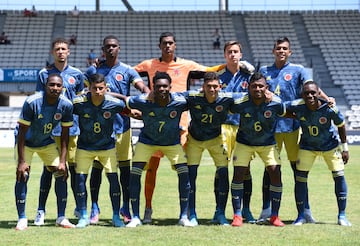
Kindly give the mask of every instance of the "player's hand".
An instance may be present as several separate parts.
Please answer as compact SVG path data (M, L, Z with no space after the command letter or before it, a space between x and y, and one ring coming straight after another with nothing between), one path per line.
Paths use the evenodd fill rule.
M21 162L23 163L19 163L17 167L16 174L16 178L17 182L20 182L22 179L25 183L27 179L30 171L30 167L29 166L26 162Z
M66 164L67 163L64 163L60 162L58 168L57 166L57 170L56 170L59 176L63 176L63 179L66 180L67 180L68 176L68 170Z
M148 100L153 103L155 102L155 95L153 91L150 91L147 97L147 101Z
M131 109L129 115L130 117L140 120L142 119L142 112L136 109Z
M348 164L347 163L349 159L349 151L342 151L342 157L344 164Z
M336 101L334 97L329 97L328 99L328 103L329 107L337 106L336 105Z
M265 93L265 102L268 103L272 101L274 93L269 90L266 90Z
M255 67L253 65L246 61L241 60L240 62L239 60L239 67L241 68L246 72L250 74L251 74L255 71Z

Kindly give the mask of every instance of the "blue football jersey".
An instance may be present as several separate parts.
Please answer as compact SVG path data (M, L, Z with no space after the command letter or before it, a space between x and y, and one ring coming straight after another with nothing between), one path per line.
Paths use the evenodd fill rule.
M213 103L209 103L203 93L196 91L190 91L183 94L186 96L191 117L191 121L188 130L192 137L198 141L202 141L209 140L215 138L221 134L221 126L225 121L227 117L230 106L234 103L234 98L232 93L219 92L217 99Z
M275 144L275 139L274 135L275 131L276 123L280 116L285 116L285 105L282 103L280 98L274 95L271 102L267 103L263 103L259 105L254 104L251 99L250 95L247 92L242 98L236 99L234 104L230 110L235 113L239 113L241 119L239 127L236 138L236 141L243 144L253 146L264 146L271 145Z
M302 65L290 63L289 62L279 69L274 64L271 66L265 66L261 67L259 71L264 75L269 86L269 90L273 92L276 95L280 97L283 102L287 101L291 101L297 99L301 97L301 91L303 84L307 81L311 80L311 76L305 69ZM299 123L296 119L286 118L280 118L276 126L276 133L287 132L291 132L299 128Z
M307 108L303 99L299 99L291 102L286 102L287 111L288 110L296 113L296 118L299 120L302 130L300 141L300 149L319 151L327 151L337 147L339 143L338 133L333 124L334 123L337 127L345 125L344 117L338 109L337 107L329 107L327 102L321 100L322 104L316 111L312 111Z
M129 96L130 94L130 86L142 80L139 74L130 66L119 61L116 65L112 67L108 67L104 62L96 69L96 72L104 75L109 91L122 94L122 95ZM129 130L130 126L130 118L126 116L117 114L114 123L114 131L116 134L120 134ZM89 74L85 75L88 76L95 72L95 69L88 69L87 72Z
M74 97L82 92L84 88L84 80L83 73L78 69L69 65L65 67L64 71L59 71L53 64L48 67L44 68L40 70L36 87L36 91L45 91L46 82L49 75L55 73L60 74L63 80L63 93L71 102ZM70 136L79 135L80 131L78 125L78 121L77 116L74 116L74 123L70 130ZM62 127L58 126L54 128L53 133L54 136L61 136L61 128Z
M79 149L90 150L107 150L115 147L115 141L112 136L113 132L113 126L116 116L124 109L125 105L123 101L106 94L105 99L99 106L95 106L91 101L91 92L74 98L73 102L74 106L74 114L79 115L79 120L80 134L78 138L77 146Z
M182 112L187 110L187 102L185 97L180 93L174 93L176 92L170 94L171 98L170 103L164 107L161 106L154 102L148 101L148 94L140 94L142 95L128 97L126 102L129 108L137 109L142 112L142 118L144 125L140 133L138 141L145 144L167 146L175 145L180 143L180 127L179 125Z
M239 71L235 74L234 75L226 68L219 72L219 76L222 86L222 90L228 92L247 92L248 90L248 81L250 76L251 75L246 73ZM238 114L228 114L228 116L225 122L225 124L237 125L238 126L240 122L240 115Z
M67 99L64 95L60 95L57 104L48 104L46 100L46 96L44 92L37 92L26 99L23 105L19 120L17 121L21 124L29 126L25 139L25 145L29 147L40 147L48 145L55 142L54 141L51 136L52 134L52 130L61 122L62 126L70 127L73 123L73 116L72 114L73 106L70 100Z

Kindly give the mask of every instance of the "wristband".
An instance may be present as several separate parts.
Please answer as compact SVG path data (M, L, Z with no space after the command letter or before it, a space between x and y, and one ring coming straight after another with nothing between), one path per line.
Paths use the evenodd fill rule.
M346 141L345 143L343 143L341 144L342 148L342 151L349 151L348 144Z

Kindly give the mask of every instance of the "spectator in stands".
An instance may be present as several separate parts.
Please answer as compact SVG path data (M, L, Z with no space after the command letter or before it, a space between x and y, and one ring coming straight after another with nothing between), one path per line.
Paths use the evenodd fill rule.
M35 7L35 5L33 5L32 8L32 10L28 10L27 8L24 9L23 14L25 17L36 17L37 15L37 11Z
M5 32L2 32L0 36L0 44L10 44L11 42L8 38Z
M217 27L212 35L213 41L213 49L220 49L220 44L221 34L218 28Z
M78 17L80 13L79 10L78 10L76 5L75 5L73 10L71 11L71 15L74 17Z
M90 51L87 58L87 66L96 65L97 57L96 52L95 54L94 49L90 49Z
M23 15L26 17L31 17L32 16L32 12L26 8L25 8L23 12Z
M76 45L77 43L77 35L73 33L70 37L69 41L70 45Z
M36 17L37 15L37 11L35 7L35 5L33 5L32 8L31 13L32 17Z

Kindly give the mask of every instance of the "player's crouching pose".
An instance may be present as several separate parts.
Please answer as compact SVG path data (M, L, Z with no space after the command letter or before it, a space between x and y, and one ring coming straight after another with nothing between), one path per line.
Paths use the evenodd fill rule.
M28 223L25 213L25 206L27 191L27 185L30 175L30 167L33 154L37 153L47 169L53 173L55 177L55 190L57 198L58 216L56 221L56 225L66 228L76 227L65 218L65 212L67 200L67 181L68 171L66 165L66 159L67 147L69 139L69 128L73 123L72 111L73 107L71 102L61 94L63 87L63 80L59 74L51 74L47 79L44 92L39 92L32 95L27 98L23 106L19 121L19 128L17 138L17 147L18 161L16 174L15 195L19 220L16 226L16 230L23 230L27 229ZM54 141L51 137L52 129L61 122L62 131L61 136L61 148L59 152Z
M265 92L268 88L265 78L261 73L256 72L250 77L248 88L248 93L243 97L236 100L230 111L234 113L239 113L241 118L236 140L233 163L234 167L233 179L231 185L232 202L234 211L232 226L241 226L243 222L241 214L241 203L244 193L244 177L252 157L256 152L264 162L267 171L270 177L271 218L270 223L275 226L285 226L278 216L278 212L280 207L282 192L281 170L280 172L281 163L276 145L274 134L277 117L285 115L285 107L278 96L274 96L270 102L266 102Z
M87 197L86 182L89 170L96 157L104 168L110 185L110 189L109 193L113 211L112 222L115 227L123 227L124 224L119 215L120 203L120 186L117 171L117 165L115 147L115 141L112 137L114 119L116 114L121 112L125 106L124 102L110 95L106 95L107 89L106 83L103 75L99 74L89 76L90 88L88 93L74 98L73 102L74 106L74 114L79 115L79 120L80 134L77 142L78 146L76 153L76 185L77 207L80 213L80 217L77 226L79 228L85 227L90 223L87 211Z
M306 191L308 174L317 156L322 156L327 164L329 169L332 173L335 184L335 192L337 200L338 210L338 224L342 226L351 226L345 215L346 202L347 198L347 186L344 174L344 165L348 162L349 154L346 139L346 134L344 117L335 106L329 107L327 102L320 98L320 91L318 85L313 81L305 83L302 93L302 98L287 104L287 111L295 113L296 117L300 122L302 133L300 141L299 160L296 166L295 196L298 212L298 216L293 225L301 225L307 222L304 213L305 207ZM337 126L339 136L343 147L341 151L339 148L338 137L333 123Z
M136 145L131 172L130 181L130 199L133 213L133 217L126 227L135 227L142 224L140 218L139 209L140 203L141 175L147 162L155 151L161 151L167 156L178 175L178 187L180 203L180 217L179 224L183 226L193 226L188 219L188 200L190 188L187 161L184 151L180 143L180 129L179 125L181 113L187 109L187 103L185 97L179 93L170 93L171 85L171 78L167 73L159 72L153 77L153 98L150 98L149 94L128 97L126 101L128 108L140 110L142 114L144 125L139 136L139 140Z

